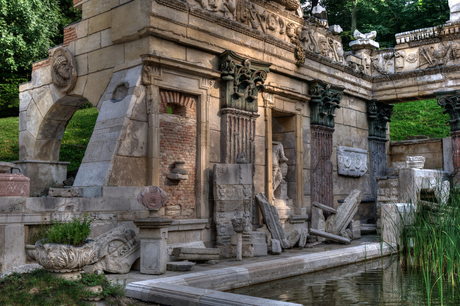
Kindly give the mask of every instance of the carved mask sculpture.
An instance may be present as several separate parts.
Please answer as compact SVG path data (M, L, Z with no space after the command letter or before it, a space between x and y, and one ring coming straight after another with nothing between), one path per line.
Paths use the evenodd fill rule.
M55 49L53 55L51 59L51 72L53 83L59 91L66 93L72 90L75 86L77 77L76 64L72 54L66 48L60 47Z
M458 42L456 43L454 43L452 47L452 51L453 53L454 59L459 59L460 57L460 43Z

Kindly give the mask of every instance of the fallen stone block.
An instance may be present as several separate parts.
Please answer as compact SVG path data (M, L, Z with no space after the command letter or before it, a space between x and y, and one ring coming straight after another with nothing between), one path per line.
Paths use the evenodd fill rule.
M325 231L326 229L326 223L323 211L322 209L315 206L313 206L312 209L312 216L311 227L318 230ZM325 239L321 237L317 237L317 241L321 242L325 241Z
M307 242L308 234L308 229L306 228L302 228L300 234L299 244L299 248L304 248Z
M253 244L254 252L254 256L257 257L263 256L267 256L267 251L268 247L266 241L266 236L264 232L254 231L251 233Z
M276 207L270 204L263 193L259 193L256 197L262 212L264 218L268 228L273 238L279 241L282 248L289 248L291 247L289 243L286 238Z
M332 240L337 242L346 244L350 244L351 242L350 240L341 236L340 236L326 232L313 229L310 229L310 233L313 235L319 236L325 238L329 240Z
M173 254L176 260L183 260L202 261L215 260L219 260L220 256L220 249L216 248L174 248L173 250Z
M318 202L314 202L311 204L315 207L322 209L324 211L329 212L327 213L337 214L337 210L331 207L325 205Z
M352 220L349 225L348 228L352 233L352 238L353 240L360 239L361 237L361 224L360 220Z
M337 210L337 214L331 214L326 221L326 231L331 234L338 235L347 228L349 223L350 223L357 212L362 198L363 194L360 190L354 189L350 194L344 201L344 202Z
M278 255L281 254L282 250L279 240L275 239L271 239L272 249L271 253L274 255Z
M186 261L177 261L173 262L168 262L167 265L167 270L170 271L177 271L181 272L190 271L195 265L195 263L194 262Z
M293 230L289 235L287 238L287 240L291 248L295 246L300 239L300 232L297 230Z

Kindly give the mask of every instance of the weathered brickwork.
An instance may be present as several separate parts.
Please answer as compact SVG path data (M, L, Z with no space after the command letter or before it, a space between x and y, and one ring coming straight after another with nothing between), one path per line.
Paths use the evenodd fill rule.
M196 125L196 103L194 98L177 93L165 92L161 92L162 99L160 103L160 176L160 187L164 189L168 195L165 211L166 216L177 219L182 218L195 218L195 203L196 199L195 188L197 126ZM188 180L174 181L167 178L167 174L174 169L174 161L185 161L184 169L188 172Z
M63 47L65 47L69 46L72 41L76 41L77 39L77 35L74 27L73 26L69 26L64 28L64 36Z
M48 66L49 66L50 62L50 60L48 57L47 59L36 62L32 64L32 71L34 71L41 68Z

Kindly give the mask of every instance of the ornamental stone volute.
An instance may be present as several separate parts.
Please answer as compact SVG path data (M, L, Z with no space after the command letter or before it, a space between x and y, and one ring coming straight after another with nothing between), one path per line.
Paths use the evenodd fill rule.
M77 74L76 63L73 55L68 49L61 47L55 49L50 63L51 67L51 71L52 81L58 90L64 93L70 92L75 86L77 79Z

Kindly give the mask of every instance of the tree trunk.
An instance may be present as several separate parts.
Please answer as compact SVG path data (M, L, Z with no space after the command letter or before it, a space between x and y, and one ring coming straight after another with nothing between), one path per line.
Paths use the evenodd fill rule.
M359 0L353 0L352 3L352 16L351 29L353 33L357 28L357 1Z

